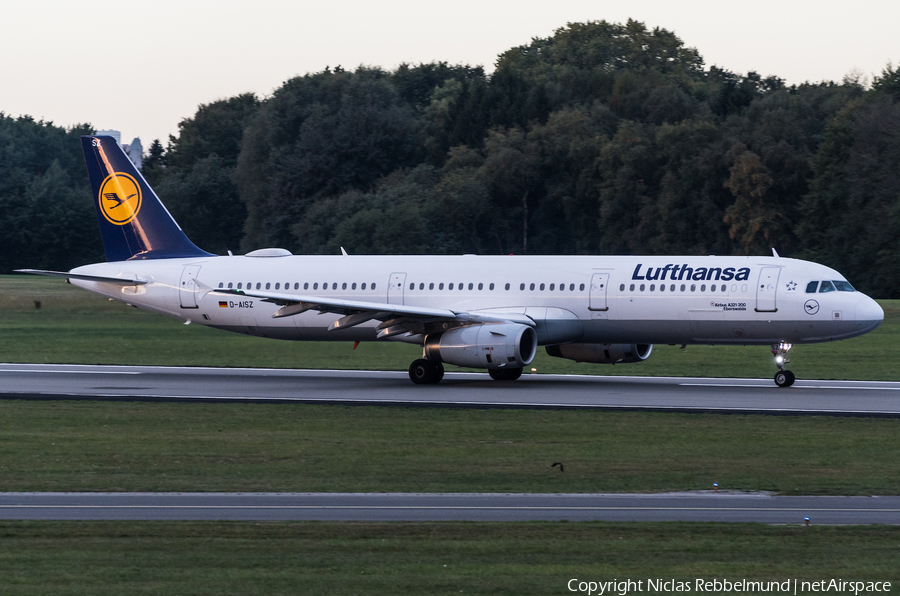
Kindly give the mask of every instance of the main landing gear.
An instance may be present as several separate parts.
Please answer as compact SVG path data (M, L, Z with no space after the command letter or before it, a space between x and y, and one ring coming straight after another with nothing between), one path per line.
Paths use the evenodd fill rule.
M417 359L409 366L409 376L413 383L418 384L438 384L442 379L445 372L441 363L425 359ZM493 369L488 371L492 379L500 381L513 381L517 379L522 375L523 368L514 368L504 367Z
M424 359L417 359L409 366L409 376L413 383L418 384L434 384L438 383L442 380L444 373L442 363Z
M520 368L511 368L505 367L501 368L489 369L489 374L492 379L500 381L512 381L517 380L521 375L524 369Z
M785 370L785 365L791 361L786 359L785 354L792 348L791 343L781 343L772 345L772 352L775 358L775 363L779 370L774 376L774 380L777 386L782 387L790 387L795 381L795 375L791 371Z

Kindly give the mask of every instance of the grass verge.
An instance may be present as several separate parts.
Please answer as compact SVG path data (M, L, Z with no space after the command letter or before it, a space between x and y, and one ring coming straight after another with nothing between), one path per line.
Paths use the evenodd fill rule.
M0 522L2 583L5 595L146 594L369 594L568 594L568 580L604 581L630 579L642 581L645 594L647 578L688 581L693 592L697 578L770 581L839 579L890 582L896 587L899 530L892 527L770 527L751 524L617 523L362 523L84 522Z
M724 489L773 491L785 494L900 494L897 454L900 450L899 419L537 410L450 409L291 404L234 404L0 400L0 491L207 491L414 492L646 492L709 489L715 481ZM549 464L563 461L565 473Z

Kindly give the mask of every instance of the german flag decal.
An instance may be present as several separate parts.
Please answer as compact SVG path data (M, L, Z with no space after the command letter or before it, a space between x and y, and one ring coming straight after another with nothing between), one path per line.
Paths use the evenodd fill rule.
M218 303L220 308L228 308L228 302L226 301L219 301L219 303Z

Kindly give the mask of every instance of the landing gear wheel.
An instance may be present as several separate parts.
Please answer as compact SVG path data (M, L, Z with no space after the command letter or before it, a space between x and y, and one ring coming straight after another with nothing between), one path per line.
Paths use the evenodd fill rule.
M795 381L795 375L790 371L785 370L777 372L774 377L775 383L780 387L788 387L792 385Z
M489 369L489 374L492 379L500 381L513 381L519 378L523 372L523 368L496 368L494 369Z
M443 378L444 370L441 363L420 359L413 362L409 368L409 376L413 383L418 384L435 384L440 382Z

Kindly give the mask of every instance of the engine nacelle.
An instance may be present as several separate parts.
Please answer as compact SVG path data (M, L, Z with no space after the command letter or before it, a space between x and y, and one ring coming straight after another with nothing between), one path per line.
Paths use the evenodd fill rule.
M509 324L488 324L467 326L441 333L429 334L425 342L425 357L431 360L460 366L491 369L501 367L520 368L531 363L537 352L537 334L533 328L525 325L508 323Z
M546 347L547 355L573 360L577 362L583 362L609 364L642 362L651 355L653 344L603 344L571 343Z

